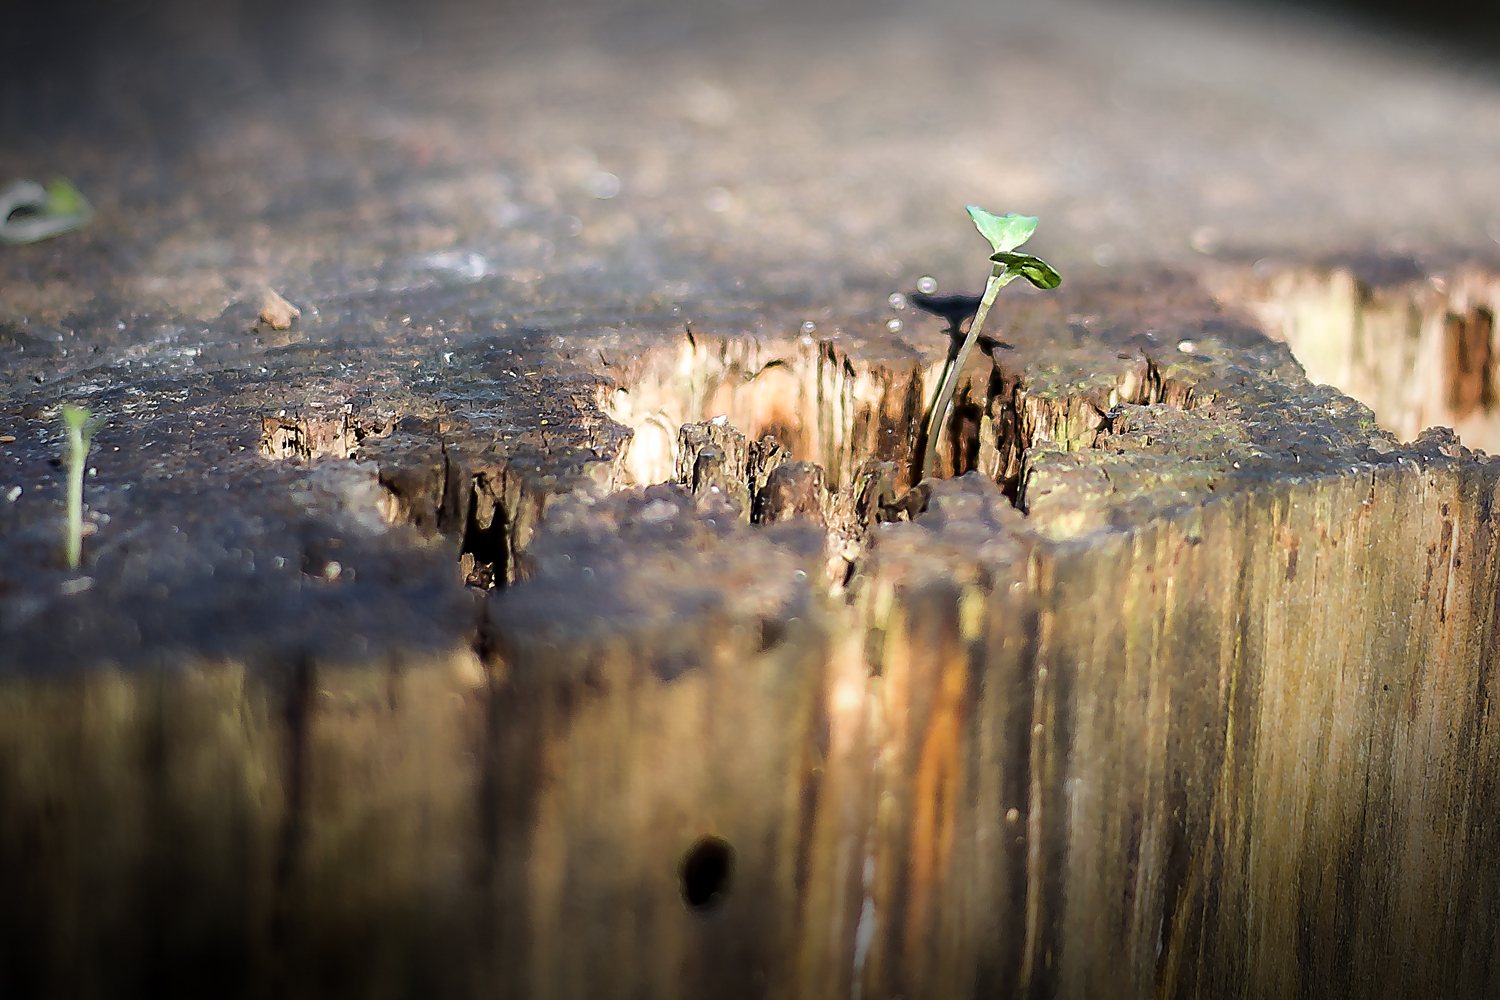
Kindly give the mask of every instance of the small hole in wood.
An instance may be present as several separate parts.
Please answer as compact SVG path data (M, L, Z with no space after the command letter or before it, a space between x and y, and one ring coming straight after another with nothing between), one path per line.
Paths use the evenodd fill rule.
M727 841L715 836L705 836L697 841L684 857L680 867L680 875L682 896L689 908L696 912L705 912L718 906L728 894L732 883L734 854L733 849Z
M760 633L758 645L758 651L762 653L768 652L782 643L786 636L786 626L783 622L770 618L761 618L760 623Z

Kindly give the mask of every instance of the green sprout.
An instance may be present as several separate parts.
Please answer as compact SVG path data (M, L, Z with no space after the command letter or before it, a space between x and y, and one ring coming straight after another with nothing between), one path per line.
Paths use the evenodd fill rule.
M931 473L936 467L939 434L947 415L959 376L967 363L988 313L1000 289L1017 277L1024 277L1039 288L1054 289L1062 282L1059 273L1040 258L1013 251L1031 237L1039 221L1036 217L1016 215L996 216L977 206L969 205L967 210L976 227L989 241L994 251L991 257L992 269L977 311L956 359L950 354L928 422L925 454L919 470L919 479Z
M34 181L17 181L0 191L0 243L15 244L28 244L82 228L92 219L93 208L79 190L64 178L54 178L44 186Z
M66 404L62 408L62 417L67 430L69 449L67 556L70 569L77 569L81 558L82 531L83 482L87 457L93 433L103 421L94 418L87 408Z

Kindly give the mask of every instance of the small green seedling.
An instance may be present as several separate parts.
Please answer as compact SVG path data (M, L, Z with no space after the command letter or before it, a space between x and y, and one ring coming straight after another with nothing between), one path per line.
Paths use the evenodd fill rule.
M991 257L992 269L977 311L956 359L950 357L928 420L925 452L918 478L930 475L936 467L939 435L951 403L958 378L967 363L988 313L1000 289L1017 277L1024 277L1039 288L1054 289L1061 283L1061 277L1055 269L1035 256L1014 252L1015 248L1028 240L1038 224L1038 218L1012 214L996 216L977 206L969 205L967 210L979 232L988 239L994 251Z
M66 404L62 408L62 414L68 437L69 448L68 513L68 523L66 539L68 563L71 569L77 569L81 558L82 530L83 481L92 434L103 421L94 418L87 408Z
M54 178L44 186L34 181L17 181L0 191L0 243L15 244L28 244L82 228L92 219L93 208L79 190L64 178Z

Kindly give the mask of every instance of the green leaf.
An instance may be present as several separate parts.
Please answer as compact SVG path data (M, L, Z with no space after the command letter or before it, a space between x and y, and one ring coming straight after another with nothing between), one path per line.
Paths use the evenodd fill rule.
M85 213L91 213L91 207L80 191L64 178L56 177L49 181L46 188L48 198L47 213L55 215L69 215Z
M80 228L89 222L94 210L81 193L65 180L59 178L52 181L45 187L33 181L17 181L0 191L0 244L28 244Z
M1043 289L1053 289L1061 284L1061 276L1057 271L1044 261L1034 255L1005 252L996 252L990 259L1004 265L1008 271L1018 273L1036 286Z
M1009 252L1030 238L1037 226L1039 218L1012 214L1004 216L996 216L977 206L971 205L966 208L977 228L988 240L996 252Z
M64 424L70 431L77 430L86 446L95 431L102 426L105 421L103 417L94 415L88 408L65 403L61 409Z
M71 430L84 430L91 418L91 411L86 408L70 404L64 404L61 409L65 425Z

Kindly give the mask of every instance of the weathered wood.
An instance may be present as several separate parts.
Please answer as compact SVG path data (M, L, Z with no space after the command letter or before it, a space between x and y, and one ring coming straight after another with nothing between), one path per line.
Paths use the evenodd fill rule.
M1497 395L1494 318L1500 307L1500 289L1490 271L1463 264L1438 267L1425 274L1406 267L1384 275L1367 260L1309 269L1279 268L1264 276L1239 272L1218 274L1222 295L1247 304L1266 327L1291 345L1313 380L1336 385L1377 412L1386 427L1407 441L1429 426L1452 426L1471 447L1500 452L1500 399Z
M1196 350L1140 359L1103 333L1058 359L1056 317L1069 298L1014 318L1010 353L992 363L984 412L1014 411L1022 463L1013 498L976 473L913 493L925 510L903 508L877 464L841 492L863 519L852 580L832 579L817 521L747 526L735 487L692 494L659 486L605 497L585 475L561 491L505 455L468 451L454 410L438 443L417 447L434 425L397 420L337 477L326 459L301 467L344 505L340 530L304 541L297 570L304 594L368 580L383 544L419 542L451 567L479 515L478 469L497 469L520 484L488 500L489 531L538 510L529 535L506 529L528 582L493 591L476 634L447 653L387 653L383 671L338 663L352 641L381 641L365 624L321 654L269 648L253 665L207 659L156 675L116 647L117 665L11 684L4 704L7 882L32 903L6 933L28 956L20 982L90 990L100 967L72 963L78 948L99 949L130 981L189 992L229 961L247 992L306 989L332 975L354 996L394 975L446 993L725 995L985 995L990 993L1272 995L1312 988L1356 995L1490 988L1494 846L1483 809L1494 780L1487 678L1495 666L1497 465L1438 433L1400 447L1354 401L1305 382L1282 346L1222 321L1207 337L1212 301L1178 287L1149 322L1168 339L1194 332ZM734 852L719 904L702 913L686 902L681 866L711 836ZM778 467L759 491L771 509L783 478L820 493L815 465ZM1110 403L1154 385L1178 386L1176 402ZM815 351L783 364L798 385L829 357ZM357 527L378 514L411 528ZM869 362L833 354L840 372ZM382 962L345 965L374 947Z
M770 474L759 498L759 522L768 524L793 518L805 518L821 526L826 522L825 509L829 501L821 467L811 462L791 462L780 466Z
M1385 55L1337 56L1348 89L1322 87L1330 46L1235 29L1219 37L1178 12L928 7L920 23L849 11L832 29L806 9L760 34L713 10L686 36L660 11L603 39L458 4L430 13L279 22L262 52L213 11L165 14L131 58L68 58L67 77L26 79L0 103L6 176L66 169L99 209L85 233L0 254L0 996L35 997L1071 997L1493 996L1500 991L1497 713L1500 461L1472 451L1497 420L1492 158L1488 84L1426 80L1422 131L1442 157L1412 151L1391 86L1422 73ZM977 254L957 206L969 197L1041 214L1063 289L1003 300L940 439L940 480L913 482L923 420ZM61 563L56 410L80 402L109 418L95 440L82 574ZM954 38L988 46L995 67L951 74ZM1240 84L1183 63L1200 48L1215 65L1259 54ZM823 135L838 137L838 191L825 184ZM1019 79L1037 100L993 102ZM267 287L293 308L262 319ZM901 300L927 274L944 293Z
M754 481L751 471L752 454L744 436L724 419L717 422L684 424L680 430L676 458L676 481L684 485L696 496L717 492L738 509L741 519L749 521L752 513Z

